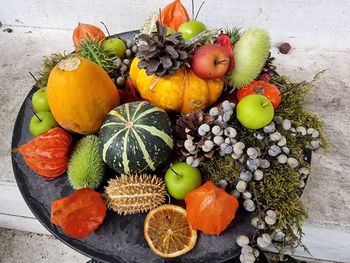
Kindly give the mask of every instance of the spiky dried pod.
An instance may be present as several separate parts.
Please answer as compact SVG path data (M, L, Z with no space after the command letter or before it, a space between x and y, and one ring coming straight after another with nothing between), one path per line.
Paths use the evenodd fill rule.
M109 180L108 185L105 189L105 197L107 206L119 214L124 215L146 212L155 208L165 202L166 198L166 185L162 179L154 175L147 175L123 175L115 179Z

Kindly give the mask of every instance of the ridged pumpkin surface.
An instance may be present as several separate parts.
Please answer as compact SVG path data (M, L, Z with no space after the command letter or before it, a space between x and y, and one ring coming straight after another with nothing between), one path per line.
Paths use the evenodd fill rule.
M124 104L114 109L110 112L101 128L99 135L100 141L100 149L104 162L113 169L119 173L128 174L140 174L141 172L154 171L161 164L166 161L172 152L174 142L172 135L173 131L171 122L169 117L165 111L148 102L134 102Z
M135 58L131 64L130 73L130 77L142 97L148 100L167 111L173 111L185 113L199 110L211 105L219 98L223 90L224 84L224 80L220 78L213 80L204 80L198 77L190 70L179 69L173 74L168 76L164 76L160 78L154 75L148 76L144 69L139 69L137 65L140 59Z
M106 116L110 110L119 105L119 95L116 87L106 72L98 65L84 58L69 58L60 62L51 72L49 78L46 91L50 108L57 122L64 128L71 131L82 134L89 134L98 132Z

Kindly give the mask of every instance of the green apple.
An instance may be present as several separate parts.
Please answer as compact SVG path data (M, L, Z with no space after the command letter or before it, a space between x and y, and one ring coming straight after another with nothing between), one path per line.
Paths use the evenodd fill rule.
M258 129L262 128L267 125L271 122L274 116L274 109L272 104L268 98L262 95L254 94L244 97L238 104L236 110L237 118L241 124L245 127L249 129Z
M33 94L32 99L32 103L34 108L37 112L44 111L50 111L50 108L48 102L46 91L44 88L41 88Z
M201 175L199 169L196 168L189 165L185 162L179 162L174 165L168 169L165 175L165 181L169 194L174 198L178 200L184 200L185 196L190 192L197 188L201 185Z
M103 43L103 47L106 52L110 55L118 56L119 58L123 59L127 48L125 43L122 39L118 38L109 38Z
M40 111L42 112L35 113L30 122L29 129L32 134L36 136L49 130L53 128L58 126L58 124L54 118L51 112L47 111Z
M167 35L171 35L177 32L172 28L168 27L167 28Z
M178 28L178 32L180 32L182 33L182 37L184 38L186 42L200 33L206 30L207 29L205 25L201 22L197 21L189 21L184 23Z

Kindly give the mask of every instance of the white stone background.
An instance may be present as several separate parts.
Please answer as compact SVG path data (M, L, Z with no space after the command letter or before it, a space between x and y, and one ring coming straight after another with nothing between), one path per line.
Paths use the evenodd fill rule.
M288 75L297 80L311 80L315 73L323 69L329 69L317 83L315 88L308 100L308 107L324 119L331 146L327 153L319 152L313 156L312 175L302 196L311 216L304 226L305 236L304 241L315 258L346 262L350 262L350 140L350 7L350 1L330 0L252 0L248 1L228 0L207 0L199 16L199 20L203 21L209 28L238 26L244 28L258 26L266 28L269 32L274 43L272 51L280 72ZM1 124L0 133L0 227L12 228L43 233L47 233L33 217L20 196L13 177L10 155L10 145L13 126L20 105L30 89L32 80L26 72L38 73L42 56L55 52L69 51L73 49L71 38L71 31L79 21L98 25L101 20L108 25L110 32L116 33L140 28L148 14L155 12L170 1L164 0L106 0L74 1L62 0L0 0L0 20L3 25L0 29L0 116ZM289 42L293 48L288 55L280 55L275 45L283 41ZM14 30L11 34L1 31L9 26ZM191 0L183 0L184 5L190 9ZM202 1L195 0L197 9Z

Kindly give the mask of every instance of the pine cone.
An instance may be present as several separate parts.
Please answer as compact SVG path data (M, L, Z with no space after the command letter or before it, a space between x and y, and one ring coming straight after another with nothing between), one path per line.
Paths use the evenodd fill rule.
M187 114L181 117L177 120L175 129L179 137L176 145L178 154L184 157L192 156L197 159L201 160L205 157L210 158L214 155L214 148L208 152L203 151L202 147L207 140L212 140L213 136L211 132L209 132L205 135L201 136L198 132L199 127L203 124L208 124L210 128L210 126L214 123L215 119L208 114L202 111L198 111ZM186 140L191 141L193 145L190 147L186 146L185 143Z
M146 70L147 75L155 74L160 77L164 75L172 74L181 67L188 66L189 68L189 61L190 59L187 51L186 50L185 40L182 38L181 33L176 33L171 35L167 35L167 28L163 26L157 21L156 23L157 31L150 34L142 34L138 36L138 41L142 43L139 47L139 49L136 55L140 60L138 64L138 67Z
M261 75L265 73L267 73L272 77L279 74L276 72L276 68L277 68L273 63L273 61L276 59L270 55L272 54L270 52L268 58L269 59L267 59L263 68L260 74Z

